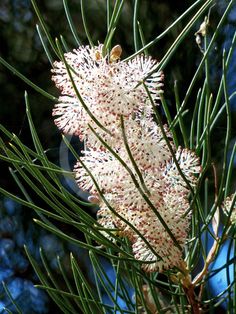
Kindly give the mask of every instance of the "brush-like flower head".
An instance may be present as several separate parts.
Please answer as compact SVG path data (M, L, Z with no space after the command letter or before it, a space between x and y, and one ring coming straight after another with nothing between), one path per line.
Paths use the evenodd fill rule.
M143 262L143 269L148 272L168 269L182 264L182 251L187 239L190 215L187 214L189 207L189 185L194 188L197 180L195 175L200 172L199 160L192 151L180 148L176 151L172 139L171 134L164 125L165 137L161 128L153 120L152 103L143 84L144 80L154 102L158 99L162 90L162 73L153 71L158 63L150 57L140 55L126 62L120 60L121 46L115 46L109 55L104 53L103 45L92 48L82 46L70 53L65 54L66 65L62 62L55 62L53 70L53 80L61 91L58 103L53 110L56 124L63 132L79 136L81 140L86 139L87 150L74 167L75 179L80 188L91 193L90 199L101 205L98 214L98 221L103 228L100 232L114 242L112 235L127 237L131 243L135 259ZM169 139L168 145L165 138ZM109 228L109 232L104 231Z
M152 107L142 83L153 69L157 66L157 61L149 57L142 55L137 56L128 62L120 60L119 56L121 52L118 48L112 50L110 55L103 55L103 45L92 48L86 46L82 46L72 52L66 53L65 58L67 65L62 62L54 62L52 73L53 73L52 79L61 92L58 103L53 110L53 116L55 116L55 122L59 129L68 134L78 135L82 141L91 132L87 124L89 124L95 127L99 130L87 110L106 128L114 134L116 128L120 123L120 116L129 117L141 111L150 112ZM154 99L157 99L162 91L162 84L163 76L161 72L155 72L147 78L146 83ZM74 86L70 78L69 72L73 78ZM81 99L77 98L80 93Z

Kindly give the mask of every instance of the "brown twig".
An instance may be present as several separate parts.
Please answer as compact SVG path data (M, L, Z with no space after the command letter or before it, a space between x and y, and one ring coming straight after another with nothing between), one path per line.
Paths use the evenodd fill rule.
M178 275L180 281L188 301L192 309L192 313L195 314L200 314L201 312L200 302L199 301L194 291L195 287L191 280L191 277L185 261L183 261L180 266L180 268L181 272Z

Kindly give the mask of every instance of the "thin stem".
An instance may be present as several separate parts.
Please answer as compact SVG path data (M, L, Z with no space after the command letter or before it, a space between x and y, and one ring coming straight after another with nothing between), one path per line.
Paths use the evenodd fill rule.
M92 38L88 29L86 17L85 12L84 0L81 0L81 12L83 24L86 35L88 40L91 47L95 47L94 46L92 39Z
M195 137L194 139L195 135L195 131L196 121L199 105L198 107L199 103L201 94L201 89L199 89L196 99L196 101L194 107L194 111L192 117L190 133L190 149L193 149L195 147L194 143Z
M139 0L135 0L134 5L133 23L133 31L134 45L135 51L138 51L139 46L138 39L138 26L137 19L139 3Z
M107 19L107 33L109 30L110 25L111 11L111 5L110 0L106 0L106 5Z
M125 130L124 120L123 116L120 117L121 123L121 127L124 144L129 157L132 164L137 175L139 179L144 192L145 193L148 195L150 195L150 193L148 189L145 184L144 180L140 171L134 159L128 143L128 141Z
M184 145L187 149L189 147L187 135L185 126L182 115L179 115L179 119L178 120L180 127L181 132L184 140ZM179 110L180 106L179 94L178 90L177 81L174 82L174 86L175 98L177 112Z
M63 4L67 20L71 31L75 41L78 46L82 45L81 44L77 31L71 16L68 5L68 0L63 0Z
M41 30L39 25L36 24L36 28L41 42L44 50L51 65L53 68L53 63L54 61L52 56L47 46L47 44L44 39L44 37Z
M17 76L27 84L35 90L47 98L55 102L59 101L58 100L58 98L52 95L45 91L35 84L30 80L27 78L22 74L15 68L8 63L1 57L0 58L0 63L1 63L13 73L13 75L15 75Z
M145 36L144 35L141 25L139 21L137 21L138 28L139 30L139 34L142 45L143 48L146 44ZM148 55L148 51L146 48L144 51L144 55Z
M229 146L230 139L231 133L231 125L232 127L231 114L230 105L229 101L227 84L226 80L227 74L226 69L226 65L225 60L226 62L225 56L225 52L224 50L223 57L223 84L224 94L226 105L226 113L227 125L225 141L224 150L224 154L222 171L222 175L221 182L219 190L219 194L221 194L222 191L225 183L225 179L227 176L227 157Z
M42 28L47 38L49 43L55 54L59 57L59 54L54 42L48 30L48 28L45 22L35 0L31 0L33 7L38 18Z
M113 37L116 27L117 24L123 7L124 1L125 0L116 0L116 2L114 6L113 12L108 26L108 30L104 41L104 44L105 54L108 49L109 49L110 43Z

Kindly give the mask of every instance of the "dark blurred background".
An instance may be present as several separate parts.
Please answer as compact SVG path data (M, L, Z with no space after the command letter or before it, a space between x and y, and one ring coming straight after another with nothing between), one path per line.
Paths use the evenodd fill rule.
M25 294L30 295L33 301L25 307L23 313L56 313L53 304L49 302L45 294L38 295L32 287L37 280L25 257L22 247L23 243L29 244L36 253L39 246L43 243L50 243L45 248L49 255L64 254L69 248L58 240L32 225L33 214L28 209L27 211L4 197L1 201L0 218L0 281L4 280L13 286L18 299L25 298ZM36 30L35 25L38 21L29 0L0 0L0 56L35 83L48 92L58 96L58 92L51 81L50 64L43 49ZM20 137L25 144L32 146L31 138L25 112L24 91L28 91L33 118L44 148L49 150L52 160L57 164L59 159L60 134L54 124L51 115L53 103L36 92L0 64L0 121L7 129ZM187 89L189 83L198 65L202 55L195 41L194 33L199 29L202 19L191 31L165 70L165 95L172 114L175 115L174 94L173 90L174 80L178 82L180 97L182 99ZM164 0L156 1L140 0L139 18L147 43L163 31L195 1L178 1ZM39 0L37 3L53 37L64 36L70 49L77 48L70 31L63 7L62 0ZM106 0L97 1L85 1L87 18L90 31L95 42L103 42L106 32ZM121 44L124 57L132 53L134 49L132 27L133 1L125 1L123 13L115 35L114 44ZM221 59L217 57L225 44L227 47L227 38L231 36L235 29L236 23L236 14L234 10L216 43L212 55L212 91L216 90L221 74ZM180 23L156 45L149 50L150 54L160 60L182 29L187 20ZM77 29L81 42L87 44L81 19L80 4L78 0L69 0L69 5L72 17ZM13 193L18 193L16 186L9 174L7 165L0 161L1 172L0 179L0 185ZM227 1L221 1L212 9L209 32L213 30ZM224 120L218 127L215 138L219 145L214 148L221 155L221 136L225 131ZM0 300L0 313L5 313L3 309L9 302L2 289L3 296ZM190 100L189 110L192 111L195 100L197 88L192 93ZM234 57L230 72L236 74L236 55ZM230 81L231 92L235 89L236 81L232 75ZM13 252L17 261L10 263ZM36 300L41 300L40 304L35 305ZM235 124L232 133L235 137ZM203 79L199 76L199 85ZM236 108L232 102L232 110ZM21 234L21 239L17 234Z

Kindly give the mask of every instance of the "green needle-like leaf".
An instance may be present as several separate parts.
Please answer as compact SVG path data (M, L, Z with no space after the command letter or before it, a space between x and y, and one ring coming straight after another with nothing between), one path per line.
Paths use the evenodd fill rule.
M23 314L23 313L20 308L16 301L13 298L10 291L9 290L6 284L4 283L6 282L2 282L3 288L10 300L11 301L15 308L17 313L19 314Z
M15 68L8 63L1 57L0 58L0 63L10 70L13 74L17 76L23 81L35 90L47 98L55 102L57 102L58 98L54 96L45 91L28 79Z
M81 45L81 41L80 40L74 23L71 16L68 5L68 1L67 0L63 0L63 4L67 19L69 26L73 35L75 41L78 47L79 46Z

